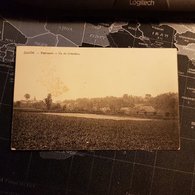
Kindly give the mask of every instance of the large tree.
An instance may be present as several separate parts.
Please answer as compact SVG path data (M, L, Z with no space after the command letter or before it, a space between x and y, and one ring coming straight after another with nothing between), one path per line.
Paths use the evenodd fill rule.
M27 101L30 99L30 94L26 93L24 96Z
M53 95L49 94L48 94L46 99L45 97L45 103L48 110L50 110L52 105L52 96Z
M172 113L173 114L178 115L178 104L179 106L178 94L176 93L163 93L165 94L161 94L151 99L151 103L154 107L155 109L160 110L166 112Z

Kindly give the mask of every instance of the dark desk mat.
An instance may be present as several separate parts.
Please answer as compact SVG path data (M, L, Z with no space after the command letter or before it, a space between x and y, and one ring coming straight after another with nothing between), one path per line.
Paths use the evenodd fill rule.
M75 23L71 22L24 21L21 19L11 19L1 18L0 21L0 194L69 194L78 195L87 194L146 195L195 195L195 82L195 24L181 24L171 23L161 24L135 23L126 21L122 22L89 23L83 22ZM180 100L181 126L181 151L161 151L155 152L133 151L97 151L31 152L10 151L10 135L12 108L12 101L14 74L14 65L15 45L67 46L76 47L155 47L166 47L164 48L176 47L178 51L179 86Z

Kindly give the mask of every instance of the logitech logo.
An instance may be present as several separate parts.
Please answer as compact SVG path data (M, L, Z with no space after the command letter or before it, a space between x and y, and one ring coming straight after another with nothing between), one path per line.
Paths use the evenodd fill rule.
M154 6L155 5L155 1L153 0L129 0L130 7L131 6Z

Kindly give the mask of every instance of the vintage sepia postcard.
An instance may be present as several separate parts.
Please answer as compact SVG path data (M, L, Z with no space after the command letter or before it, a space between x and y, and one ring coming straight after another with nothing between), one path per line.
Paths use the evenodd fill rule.
M75 48L18 46L16 53L15 86L14 91L13 121L12 126L12 141L11 146L13 150L138 150L178 150L180 146L179 117L177 62L177 53L176 49L114 48Z

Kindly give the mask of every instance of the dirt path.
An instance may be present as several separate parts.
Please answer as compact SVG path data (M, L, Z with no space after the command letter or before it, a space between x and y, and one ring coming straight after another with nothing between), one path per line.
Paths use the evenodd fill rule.
M127 120L142 121L146 121L157 120L155 119L149 119L141 118L131 117L125 116L127 117L119 116L104 115L98 114L89 114L73 113L44 113L42 114L54 115L58 116L71 117L88 118L93 119L100 119L115 120L119 121L120 120Z

